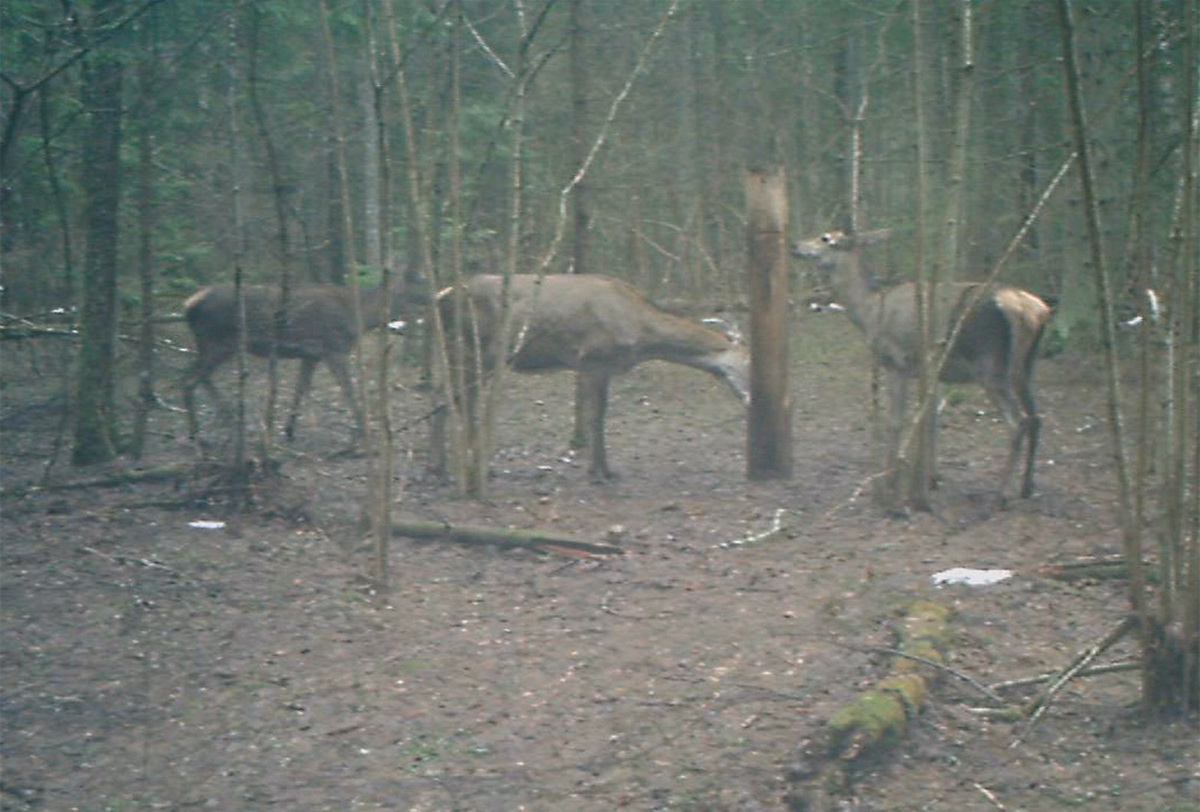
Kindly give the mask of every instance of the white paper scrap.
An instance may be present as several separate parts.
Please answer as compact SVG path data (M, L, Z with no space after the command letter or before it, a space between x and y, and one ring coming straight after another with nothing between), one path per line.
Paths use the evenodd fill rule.
M971 586L984 586L994 584L1005 580L1013 576L1013 571L1004 569L975 569L958 567L949 569L936 573L931 576L934 583L938 585L949 584L963 584Z

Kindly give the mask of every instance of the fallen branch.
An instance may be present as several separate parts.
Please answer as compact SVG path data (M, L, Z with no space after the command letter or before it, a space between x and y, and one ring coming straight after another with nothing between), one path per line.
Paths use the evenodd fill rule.
M891 474L891 471L884 470L871 474L866 477L857 485L848 498L841 503L833 506L824 514L823 518L827 519L831 519L838 513L856 503L866 489L878 480Z
M912 660L948 674L966 683L988 698L1000 705L1005 705L1005 700L995 692L995 690L981 683L969 675L942 662L902 651L894 648L872 646L863 650L889 654L895 656Z
M162 570L174 577L181 577L179 572L170 567L150 558L106 553L89 546L84 546L80 549L85 552L102 558L116 565L125 566L136 565L144 568Z
M530 530L457 525L439 522L406 521L394 523L393 535L411 538L447 540L463 543L527 548L575 557L598 558L624 554L623 548L606 544L587 542Z
M739 547L775 539L784 534L788 528L783 523L783 518L786 513L786 509L780 508L775 511L771 527L766 530L756 534L751 534L726 542L721 542L717 546L724 549Z
M1008 809L1000 801L994 792L985 787L981 784L973 781L972 784L984 797L987 801L993 805L996 809L1003 810Z
M1083 579L1093 579L1100 580L1121 579L1130 577L1128 564L1123 555L1114 557L1099 557L1044 565L1037 570L1039 575L1057 580L1068 581ZM1148 582L1156 581L1157 573L1147 562L1143 564Z
M71 328L57 328L27 325L12 326L5 325L0 327L0 340L18 340L47 337L54 338L69 338L74 339L79 337L79 331Z
M991 684L988 689L997 692L1036 685L1051 681L1057 677L1059 672L1048 672L1040 675L1009 680ZM1138 670L1142 667L1140 660L1125 660L1117 662L1082 669L1076 673L1075 677L1086 677L1125 671Z
M97 487L111 487L129 484L173 480L196 473L197 466L190 462L145 469L130 469L88 479L53 482L45 482L35 485L21 485L7 488L0 492L0 499L21 496L34 491L53 491Z
M1044 714L1054 696L1070 681L1106 650L1110 648L1132 630L1137 622L1136 616L1129 615L1098 643L1082 650L1042 693L1025 708L1028 721L1013 744L1014 747L1024 739Z

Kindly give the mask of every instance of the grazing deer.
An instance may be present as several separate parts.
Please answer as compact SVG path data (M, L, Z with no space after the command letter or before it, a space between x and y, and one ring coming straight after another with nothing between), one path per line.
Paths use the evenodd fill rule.
M1041 426L1030 386L1039 342L1053 311L1041 298L1027 291L1009 286L995 286L985 291L965 319L938 379L944 383L978 382L1014 429L1001 492L1007 494L1023 442L1028 448L1020 495L1030 497L1034 488L1034 460ZM793 254L814 261L832 276L832 284L853 323L864 332L872 354L887 373L889 448L889 463L895 462L904 421L907 380L917 376L919 339L915 282L909 282L881 289L872 274L861 264L861 248L889 236L887 230L850 235L836 230L794 245ZM969 282L939 285L937 310L946 325L940 333L949 332L981 285Z
M648 360L662 360L701 369L725 381L744 404L748 402L749 354L745 345L721 331L662 311L624 281L599 275L513 275L508 300L511 333L505 358L512 369L523 374L568 369L576 371L577 428L585 432L590 452L589 473L598 480L615 476L608 465L605 441L605 419L610 379ZM468 350L478 344L483 360L481 370L493 366L496 355L495 342L502 327L503 276L481 274L438 294L438 307L449 332L457 317L463 319L457 337ZM467 379L467 420L473 421L479 380ZM466 362L468 372L477 368L473 359ZM435 429L434 437L444 437L444 433ZM440 456L433 467L443 467Z
M365 419L354 393L348 359L362 332L372 330L430 301L427 283L421 275L411 272L394 278L390 291L382 286L361 291L360 323L353 291L348 287L323 284L291 290L283 323L276 326L281 296L280 288L265 286L243 286L247 352L259 356L302 361L294 398L286 426L286 437L293 439L302 401L310 389L316 366L323 361L335 377L355 419L359 439L365 436ZM189 436L194 440L199 430L194 398L196 385L203 385L222 413L229 414L224 399L211 379L213 372L237 353L240 323L235 286L219 285L201 289L185 302L185 318L195 338L197 357L182 379L182 394L188 417Z

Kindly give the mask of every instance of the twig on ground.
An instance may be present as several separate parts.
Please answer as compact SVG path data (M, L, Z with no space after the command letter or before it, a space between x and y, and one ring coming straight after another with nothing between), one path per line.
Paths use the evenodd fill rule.
M750 534L734 540L720 543L716 546L725 549L745 546L773 539L784 533L787 529L782 520L787 511L780 507L775 512L772 523L769 529L757 534Z
M1000 810L1006 810L1006 808L999 800L996 795L978 782L972 782L973 786L996 808Z
M869 475L860 482L848 498L842 502L832 507L824 514L824 518L828 519L832 518L838 513L856 502L866 489L870 486L877 480L891 473L887 471L881 471Z
M179 572L170 567L152 559L106 553L89 546L82 546L83 551L105 559L112 563L123 566L127 566L131 564L153 569L160 569L176 577L181 577Z
M988 698L1000 705L1006 704L1005 700L993 690L962 671L930 659L892 648L879 646L870 646L860 650L887 654L908 659L947 673L966 683Z
M1075 677L1086 677L1118 672L1137 670L1141 668L1141 662L1137 660L1124 660L1108 664L1095 666L1082 669L1076 673ZM1009 680L992 684L988 687L995 692L1030 686L1048 682L1056 678L1059 672L1048 672L1040 675Z
M599 605L601 610L606 613L615 616L628 619L643 620L648 618L643 615L635 615L622 612L613 608L610 602L613 596L613 592L608 592L603 598Z
M1101 556L1066 562L1044 564L1037 569L1038 574L1044 577L1065 581L1084 579L1092 579L1099 580L1128 578L1130 569L1124 555L1116 556ZM1155 580L1156 573L1151 566L1151 562L1144 562L1141 566L1145 569L1148 580Z
M1073 660L1041 694L1026 709L1028 721L1012 745L1014 747L1021 743L1044 714L1054 696L1072 679L1076 676L1101 654L1117 642L1133 629L1137 621L1135 616L1129 615L1098 643L1083 650Z

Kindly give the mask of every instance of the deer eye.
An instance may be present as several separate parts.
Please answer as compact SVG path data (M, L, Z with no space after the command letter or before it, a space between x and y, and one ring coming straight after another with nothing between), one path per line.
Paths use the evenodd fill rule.
M822 242L828 245L832 244L834 240L832 234L828 233L824 233L821 237Z

